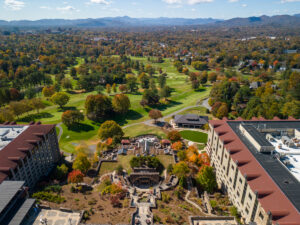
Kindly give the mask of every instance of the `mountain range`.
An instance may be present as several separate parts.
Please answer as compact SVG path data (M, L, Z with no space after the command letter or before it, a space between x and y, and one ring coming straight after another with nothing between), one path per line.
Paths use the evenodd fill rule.
M168 18L164 17L158 18L133 18L125 16L126 17L109 17L93 19L76 19L72 20L62 19L44 19L32 21L30 20L26 20L10 21L0 20L0 27L20 27L24 28L35 27L64 27L93 28L122 27L136 27L159 26L187 26L199 25L222 26L228 27L237 26L277 25L287 25L300 26L300 14L296 14L292 16L290 15L264 16L257 17L239 18L235 18L227 20L223 20L210 18L198 18L194 19L178 18Z

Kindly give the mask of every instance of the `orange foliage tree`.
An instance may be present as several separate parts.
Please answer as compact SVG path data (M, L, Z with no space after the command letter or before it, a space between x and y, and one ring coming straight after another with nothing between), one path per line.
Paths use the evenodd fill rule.
M84 175L80 170L73 170L73 171L69 173L68 178L68 182L71 183L75 183L77 184L83 181Z

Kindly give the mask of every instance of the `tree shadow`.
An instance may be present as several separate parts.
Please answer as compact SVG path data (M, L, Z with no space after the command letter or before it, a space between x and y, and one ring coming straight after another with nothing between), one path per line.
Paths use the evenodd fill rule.
M88 132L96 129L92 126L87 124L79 123L77 123L67 128L70 130L76 132Z
M196 90L194 91L198 92L202 92L206 91L206 88L202 87L201 87Z
M123 125L127 124L127 121L130 120L137 120L143 117L143 115L133 110L129 110L126 115L116 115L111 118L116 121L119 125L123 126Z
M182 104L182 102L179 102L171 100L170 99L169 104L154 105L153 108L157 109L161 111L163 111L171 107L176 106Z
M45 118L51 118L55 116L47 112L43 112L41 113L32 114L17 120L19 122L29 122Z
M64 112L70 110L76 110L77 108L73 106L70 106L66 107L58 108L58 112Z

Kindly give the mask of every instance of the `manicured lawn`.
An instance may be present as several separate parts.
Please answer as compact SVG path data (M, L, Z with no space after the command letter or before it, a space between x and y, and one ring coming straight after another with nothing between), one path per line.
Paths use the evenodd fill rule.
M167 105L159 105L155 107L161 111L164 116L166 116L188 106L195 105L202 99L208 97L211 87L201 88L197 91L191 89L191 84L188 80L186 75L179 73L173 65L173 61L170 59L165 59L164 63L154 63L147 61L147 57L131 57L132 59L142 61L145 65L150 64L156 68L162 68L163 71L167 73L167 83L172 89L172 95L170 98L170 103ZM21 116L18 122L23 124L32 121L40 121L44 124L56 124L61 122L61 117L64 111L77 109L85 113L84 105L87 95L96 94L96 92L82 93L76 93L76 91L69 92L70 100L66 106L62 109L60 109L55 105L54 105L47 99L43 97L43 99L47 106L45 109L41 110L39 114L33 111L25 115ZM83 142L93 142L93 145L97 140L97 132L101 124L92 122L86 118L78 129L67 129L63 124L63 134L60 143L61 150L68 152L73 152L76 144ZM121 126L125 126L129 124L141 122L150 119L148 114L151 109L150 107L143 107L139 104L142 98L142 89L140 93L132 94L128 94L132 106L126 116L115 116L109 119L115 120ZM132 137L145 134L155 134L164 139L165 134L161 129L140 124L135 126L130 127L124 130L126 136ZM70 67L65 72L66 77L70 78L74 87L76 86L78 80L74 80L70 75ZM84 61L84 59L78 57L76 67L80 66ZM156 73L154 77L159 76ZM192 72L194 70L189 67ZM42 97L40 93L39 97Z
M165 138L166 136L166 135L160 128L156 127L148 126L144 124L138 124L124 129L125 136L132 137L134 137L147 134L151 134L156 135L161 138Z
M168 166L168 165L173 164L174 164L174 160L173 156L169 155L158 155L157 157L161 162L164 166L165 168L166 170Z
M187 140L188 140L199 143L206 143L207 141L207 137L209 136L205 133L195 131L187 130L183 130L185 131L181 131L180 133L182 137L183 138Z
M99 175L101 176L107 173L113 172L119 165L123 165L121 166L129 173L131 172L130 161L134 156L132 155L127 155L125 156L118 156L118 162L106 162L102 163Z

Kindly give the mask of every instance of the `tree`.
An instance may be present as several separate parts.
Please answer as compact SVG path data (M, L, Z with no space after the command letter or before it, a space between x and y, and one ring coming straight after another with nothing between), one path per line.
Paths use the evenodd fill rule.
M126 82L128 90L132 93L137 91L138 89L137 82L137 78L133 75L129 74L131 75L127 75Z
M192 66L197 70L201 70L201 71L209 69L208 68L207 63L206 62L198 61L194 61L193 63L192 61Z
M112 106L115 112L121 114L126 114L128 111L131 105L130 103L130 99L124 94L119 94L115 95L112 101Z
M116 83L113 83L112 88L113 92L116 93L117 91L117 87Z
M106 84L106 91L109 95L111 92L111 85L110 84Z
M113 138L115 141L115 143L121 140L121 139L124 135L124 133L121 127L114 121L107 121L103 123L99 129L98 134L99 138L102 140L108 139L109 138Z
M77 184L83 181L84 175L80 170L74 170L68 174L68 182L71 183L75 183Z
M143 72L139 75L139 79L141 83L141 87L144 89L148 89L149 87L150 81L150 77L144 72Z
M300 118L300 101L292 100L294 101L287 102L284 104L281 110L282 114L286 117L290 117L289 116L296 118Z
M69 78L65 78L63 79L62 79L61 83L63 88L68 89L66 90L73 89L73 86L71 80Z
M10 102L9 107L10 109L17 118L19 118L19 116L26 112L25 110L25 106L23 101L13 101L15 102Z
M156 90L152 90L146 89L143 94L143 100L145 100L148 106L149 105L154 105L159 103L159 99L160 99L159 95L158 95Z
M220 119L222 119L222 118L227 116L228 114L228 108L226 103L222 103L220 107L219 107L217 111L216 116L217 117Z
M49 86L51 87L45 86L42 91L43 95L48 98L49 97L50 97L55 93L54 86Z
M60 180L64 179L67 175L68 173L68 167L64 164L60 165L62 166L58 166L56 167L55 176L56 179Z
M217 79L217 73L213 72L211 72L210 74L209 72L208 79L211 83L212 83L216 81Z
M83 174L87 174L86 173L91 166L91 164L88 159L86 154L82 152L79 152L76 157L73 163L72 169L77 170L81 171Z
M165 98L167 98L171 96L171 92L172 92L171 88L168 86L164 86L160 91L160 97Z
M104 119L111 113L112 109L112 104L110 98L104 95L100 94L96 95L90 95L86 98L85 105L86 113L88 118L95 121L99 121Z
M70 127L77 123L79 123L79 122L84 120L84 116L83 113L82 113L78 110L68 110L63 113L61 118L63 123L68 127Z
M204 190L210 193L212 193L217 186L216 179L213 167L207 166L203 166L199 173L197 174L196 181L201 185Z
M199 88L200 84L199 80L192 80L192 87L195 91L196 90Z
M29 99L31 99L35 97L36 95L36 89L32 87L28 87L30 88L27 88L25 92L25 96Z
M72 67L70 71L70 75L73 77L76 77L77 75L77 71L75 67Z
M173 166L173 174L174 174L179 178L186 177L190 172L190 170L186 162L184 162L182 161L178 163Z
M119 91L123 93L126 93L127 91L127 85L126 84L123 84L119 85Z
M38 114L40 109L44 109L46 107L41 98L34 98L30 100L30 103L31 107L37 111Z
M171 142L176 142L181 140L181 133L180 135L179 131L175 130L171 131L170 131L167 136L169 140L173 141Z
M69 102L70 98L65 92L58 92L54 94L51 98L51 100L54 104L59 105L60 109L61 108Z
M171 147L173 147L171 148L177 151L182 150L183 145L181 141L176 141L178 142L174 142Z
M164 74L160 74L162 75L159 75L157 79L158 79L159 87L162 88L165 86L166 82L166 75Z
M149 117L154 120L155 124L157 121L157 119L164 117L163 116L161 112L162 111L160 111L156 109L152 109L149 113Z
M0 123L2 123L8 121L14 121L14 115L12 111L8 108L0 108Z
M15 101L19 100L21 96L19 91L15 88L10 88L9 93L10 91L10 100Z
M203 71L200 75L199 80L202 85L207 83L208 76L207 71Z

